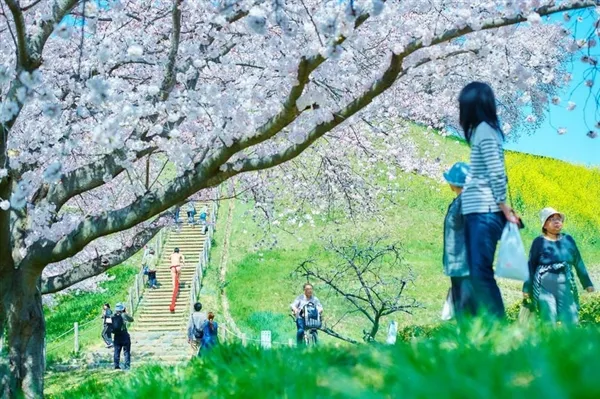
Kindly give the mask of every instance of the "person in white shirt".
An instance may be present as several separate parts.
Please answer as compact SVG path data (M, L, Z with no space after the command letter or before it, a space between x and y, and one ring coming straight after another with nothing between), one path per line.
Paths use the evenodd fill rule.
M304 342L305 324L304 316L303 312L307 304L310 303L314 304L320 316L323 312L323 308L318 298L314 296L312 283L305 283L303 289L304 289L304 293L298 296L290 306L294 316L296 318L297 332L297 341L300 346Z

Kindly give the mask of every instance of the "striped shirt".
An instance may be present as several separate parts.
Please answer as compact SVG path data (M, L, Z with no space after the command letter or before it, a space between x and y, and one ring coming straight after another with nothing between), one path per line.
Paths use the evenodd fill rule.
M475 130L472 137L470 163L470 170L462 196L462 214L467 214L496 212L500 211L498 204L506 202L507 190L507 178L505 168L503 146L503 137L501 133L483 121Z

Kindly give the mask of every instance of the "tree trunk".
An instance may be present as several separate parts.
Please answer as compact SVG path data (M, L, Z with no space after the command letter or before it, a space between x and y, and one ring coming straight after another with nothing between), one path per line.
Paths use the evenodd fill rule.
M43 398L43 381L45 365L44 340L45 336L45 326L39 281L39 275L19 269L5 269L0 284L0 313L0 320L5 320L7 329L8 367L0 364L0 370L8 368L8 375L2 372L0 396L4 398Z
M369 342L373 342L375 341L375 337L379 329L380 325L380 315L377 315L373 323L372 328L368 335L366 337L365 341Z

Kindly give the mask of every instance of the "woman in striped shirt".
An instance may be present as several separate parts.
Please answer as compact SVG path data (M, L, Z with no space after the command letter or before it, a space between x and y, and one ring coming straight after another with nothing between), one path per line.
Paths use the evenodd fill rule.
M499 125L494 94L492 90L486 83L472 82L463 88L459 96L460 120L466 139L471 148L470 162L471 168L462 196L462 212L465 217L467 255L474 294L474 299L479 313L484 313L501 318L506 314L500 291L494 277L493 262L496 248L506 222L519 223L511 207L506 204L507 194L507 179L505 169L503 148L504 136Z

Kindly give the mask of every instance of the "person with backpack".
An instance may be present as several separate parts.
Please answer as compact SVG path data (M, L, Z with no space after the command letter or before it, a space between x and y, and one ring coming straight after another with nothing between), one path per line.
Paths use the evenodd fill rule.
M214 321L214 315L211 311L208 314L208 319L204 323L202 329L201 347L200 351L204 352L210 349L215 346L219 343L218 336L218 323Z
M150 249L149 253L146 258L145 272L147 269L148 283L148 287L152 289L156 289L157 287L156 271L157 263L157 258L154 249Z
M202 309L202 304L198 302L194 304L194 312L190 316L188 327L188 343L190 344L192 351L194 355L198 355L202 343L204 322L205 323L207 319L206 313L201 311Z
M185 259L184 255L180 253L179 247L176 247L170 258L170 269L172 277L172 285L174 290L176 282L181 274L181 269L185 264Z
M298 296L290 306L293 314L296 320L297 332L297 341L298 345L302 345L304 342L304 335L306 327L305 314L305 310L310 303L312 308L314 308L318 314L319 320L323 310L323 308L318 298L313 293L313 285L307 282L303 287L304 293Z
M573 270L577 275L583 288L588 292L594 292L594 287L574 239L570 235L562 233L565 215L549 207L543 209L540 213L542 234L533 241L530 251L529 262L530 279L523 286L524 299L533 299L533 309L538 311L542 320L555 324L559 321L564 324L574 325L578 323L578 314L579 302L578 291Z
M193 226L195 221L194 219L196 214L196 210L193 202L191 201L189 202L188 203L187 208L188 224L191 226Z
M444 236L443 257L442 261L443 265L443 271L446 276L450 277L451 283L450 295L452 299L451 304L455 315L460 318L463 315L467 314L474 315L474 308L471 302L471 285L469 279L469 265L467 259L467 253L465 235L465 221L461 211L462 205L461 196L469 170L469 165L463 162L456 162L443 176L456 196L449 206L444 222Z
M113 343L111 337L111 329L112 331L111 325L112 321L111 317L112 315L112 311L109 303L105 303L103 306L102 316L101 317L103 321L103 329L101 335L103 339L106 344L106 348L113 348Z
M112 317L112 329L114 349L114 370L120 370L120 358L121 352L123 349L124 356L123 369L128 370L130 367L130 362L131 340L130 336L127 330L127 323L133 322L135 320L126 313L126 308L122 303L118 303L115 307L115 313Z

